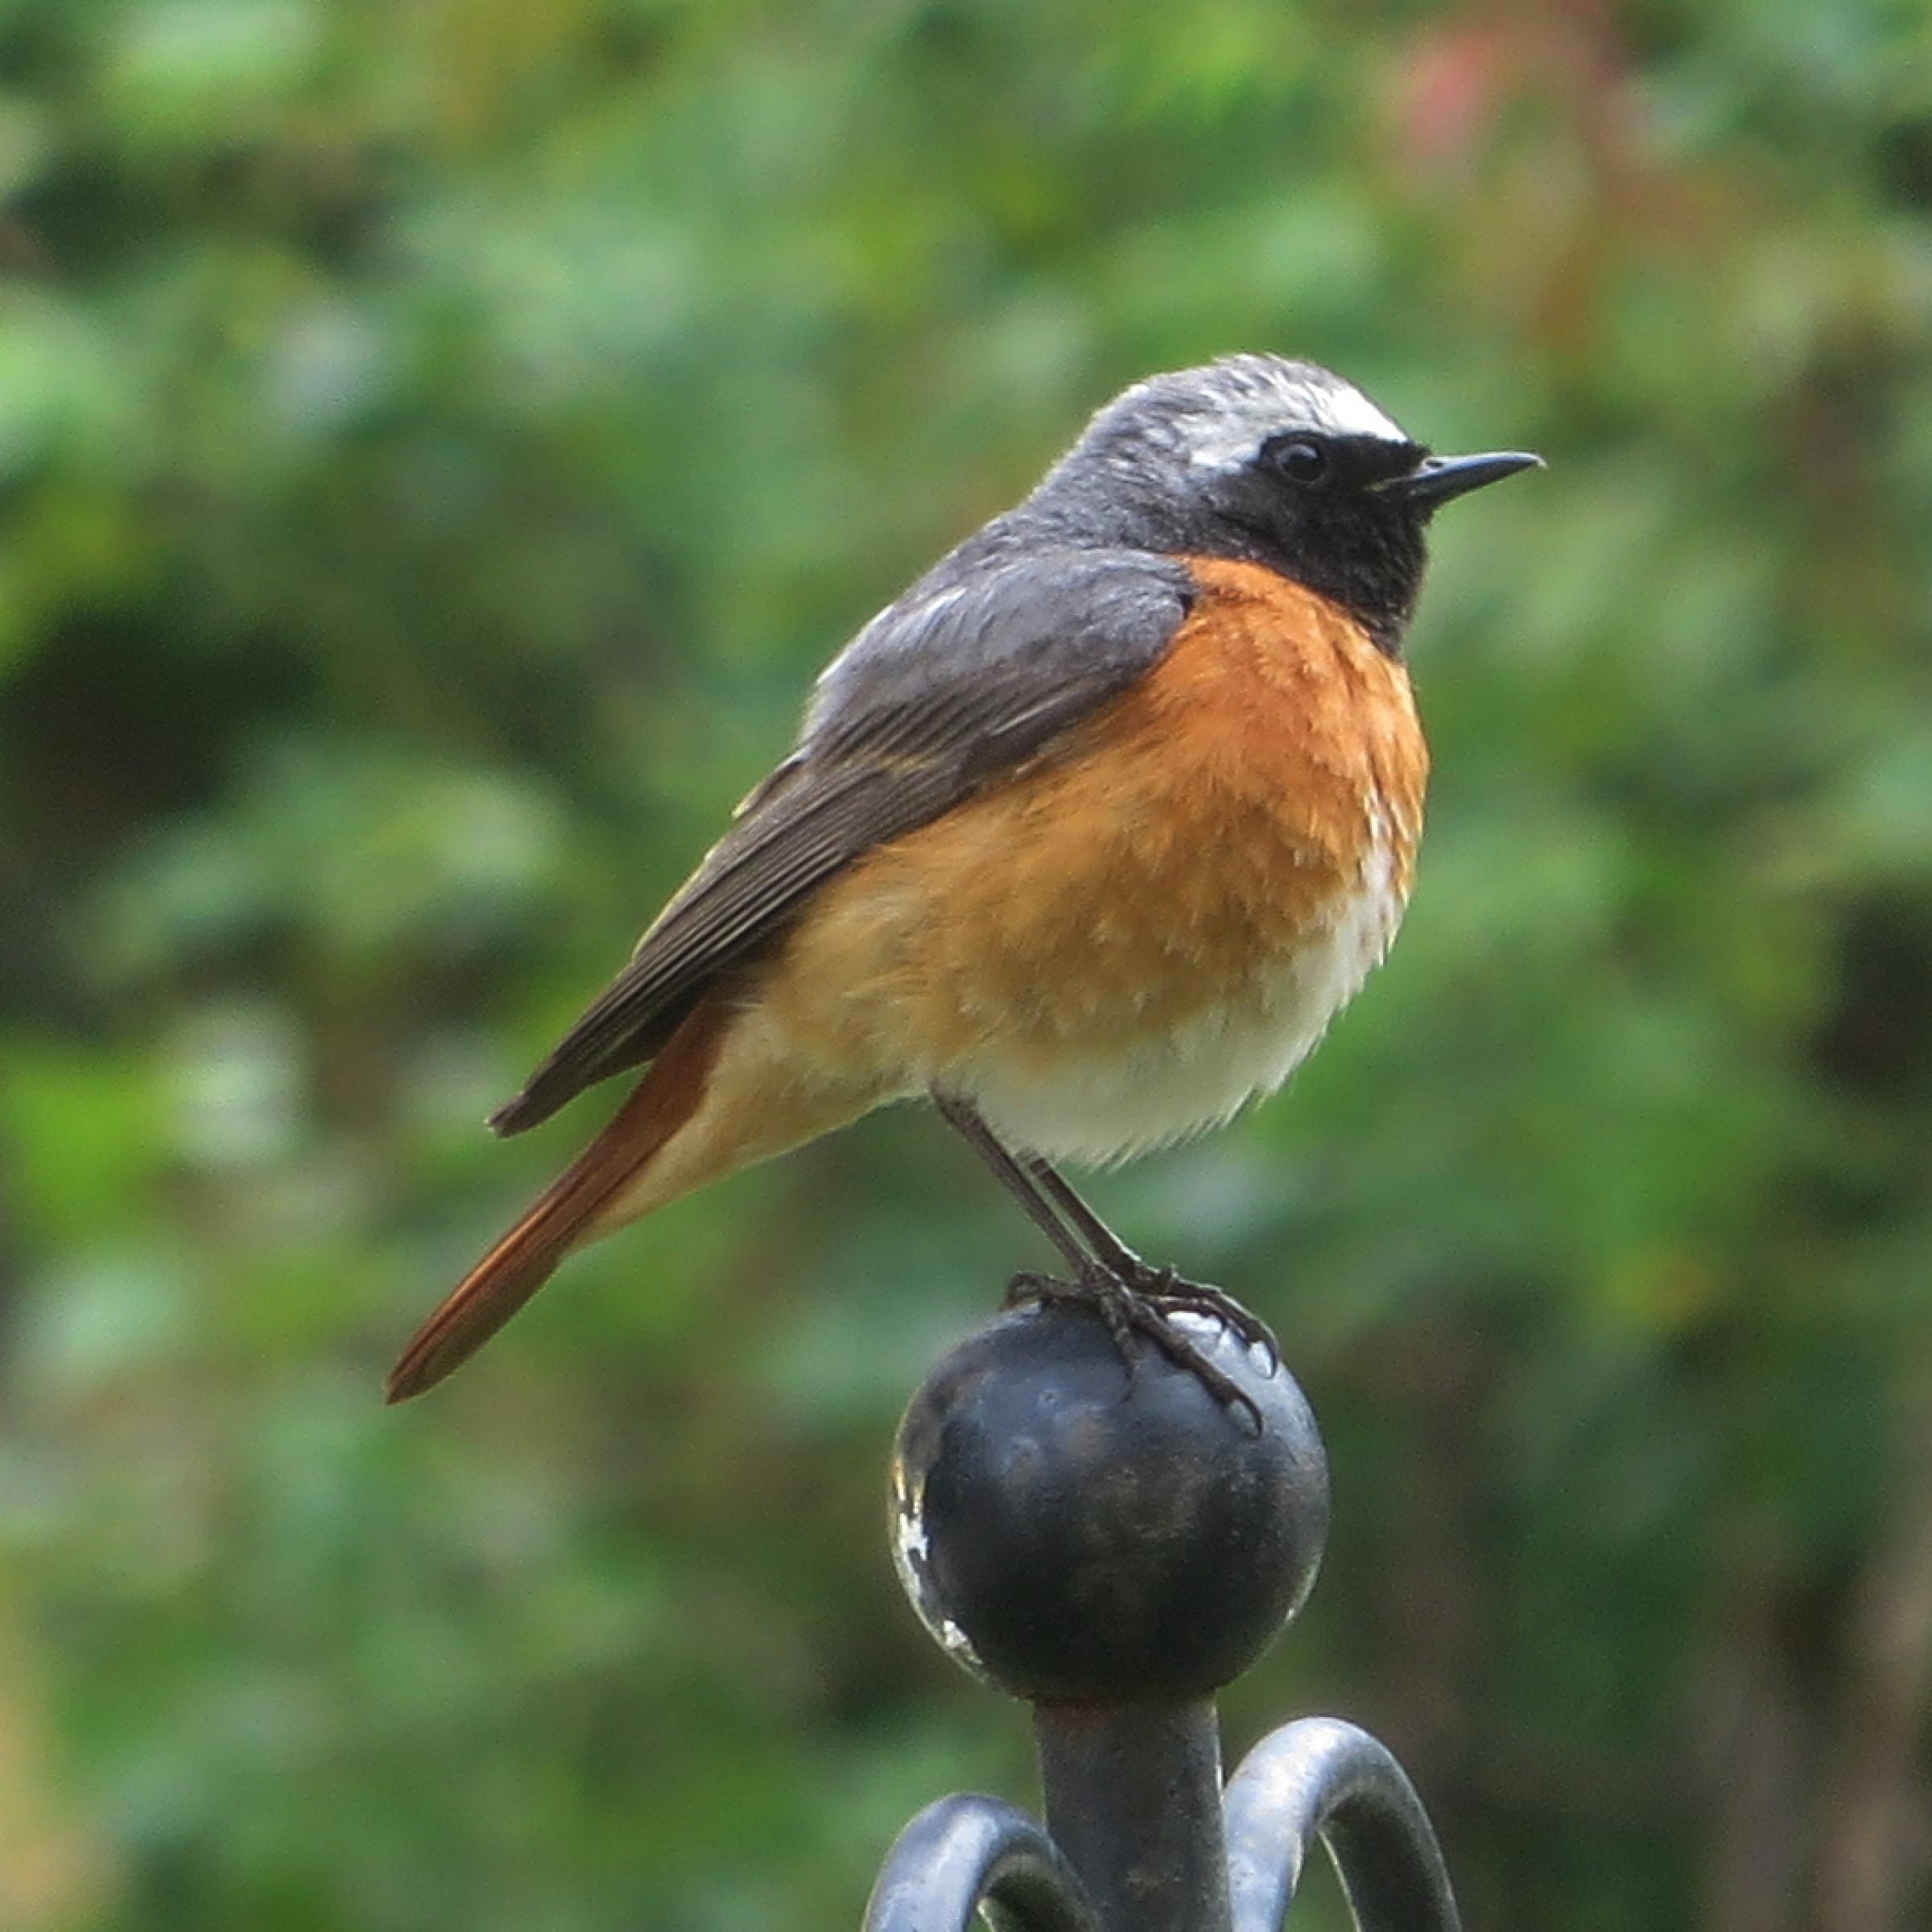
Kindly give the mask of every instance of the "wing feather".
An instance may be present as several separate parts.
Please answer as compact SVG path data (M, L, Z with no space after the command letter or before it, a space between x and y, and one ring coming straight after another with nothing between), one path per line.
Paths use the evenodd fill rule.
M775 937L811 889L870 848L939 817L994 775L1032 758L1148 668L1170 641L1191 601L1191 584L1180 565L1142 552L1086 551L1047 554L967 572L963 582L944 582L946 566L873 621L825 673L800 747L750 795L734 823L642 938L626 968L588 1008L518 1093L490 1118L497 1132L513 1133L542 1121L588 1085L653 1057L713 983Z

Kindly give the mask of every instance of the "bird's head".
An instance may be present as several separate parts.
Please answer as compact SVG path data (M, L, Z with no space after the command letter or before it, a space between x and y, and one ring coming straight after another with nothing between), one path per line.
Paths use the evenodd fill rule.
M1022 512L1078 539L1261 562L1333 599L1360 618L1384 650L1396 652L1420 586L1429 518L1448 499L1541 463L1536 456L1513 452L1442 458L1418 443L1356 386L1318 365L1264 354L1244 354L1139 382L1100 411Z

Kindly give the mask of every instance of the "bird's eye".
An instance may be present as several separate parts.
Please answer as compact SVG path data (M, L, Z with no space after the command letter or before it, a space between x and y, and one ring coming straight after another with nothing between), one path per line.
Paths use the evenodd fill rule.
M1272 465L1279 474L1298 484L1311 484L1320 481L1328 470L1328 452L1319 443L1303 438L1294 438L1275 446L1269 452Z

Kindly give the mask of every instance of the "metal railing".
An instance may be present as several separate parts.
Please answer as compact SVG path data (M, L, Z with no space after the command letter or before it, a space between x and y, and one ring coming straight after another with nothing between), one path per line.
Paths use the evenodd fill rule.
M990 1797L953 1795L927 1806L904 1829L886 1860L868 1908L865 1932L963 1932L980 1911L1000 1932L1277 1932L1292 1905L1311 1845L1327 1847L1360 1932L1459 1932L1459 1919L1433 1829L1410 1783L1388 1751L1356 1726L1325 1717L1290 1722L1257 1745L1223 1790L1216 1693L1250 1666L1306 1600L1319 1564L1329 1518L1327 1462L1311 1411L1287 1371L1205 1322L1195 1331L1203 1349L1253 1398L1261 1422L1214 1401L1196 1378L1148 1351L1123 1394L1121 1361L1103 1326L1081 1312L1032 1310L1001 1317L945 1357L914 1398L901 1426L894 1463L895 1555L908 1593L935 1641L986 1682L1033 1703L1045 1823Z

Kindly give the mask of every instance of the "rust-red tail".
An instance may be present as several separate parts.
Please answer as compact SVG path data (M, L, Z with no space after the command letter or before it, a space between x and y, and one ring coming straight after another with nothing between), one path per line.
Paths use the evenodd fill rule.
M460 1282L412 1338L386 1381L386 1400L404 1402L435 1385L480 1349L541 1287L568 1252L584 1237L598 1212L662 1150L701 1101L732 1009L723 1000L702 1003L679 1028L609 1125Z

